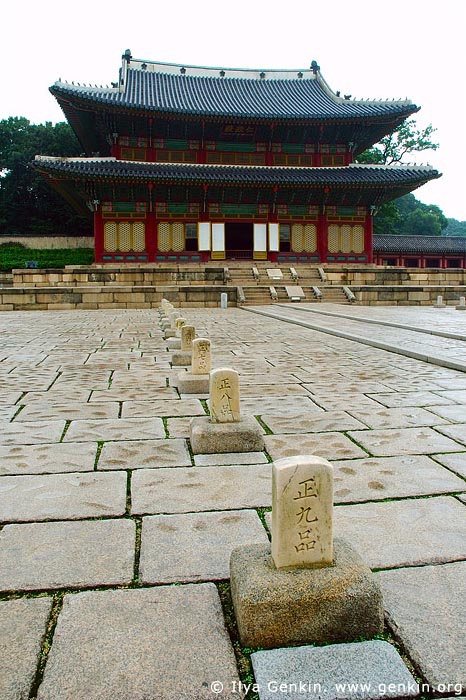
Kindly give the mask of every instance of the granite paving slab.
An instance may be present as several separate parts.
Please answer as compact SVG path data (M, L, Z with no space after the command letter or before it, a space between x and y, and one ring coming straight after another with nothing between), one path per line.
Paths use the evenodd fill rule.
M422 499L413 499L343 506L336 507L334 517L335 535L348 539L371 568L383 568L440 563L466 558L466 509L455 497L441 496Z
M42 403L34 402L25 406L15 419L16 422L52 420L66 419L64 420L118 418L120 407L119 402L105 402L56 404L49 401Z
M124 401L122 411L122 417L126 418L135 417L153 417L151 416L175 417L205 415L205 411L199 399L184 399L182 400L135 401Z
M53 420L51 421L42 421L21 423L15 421L10 423L6 422L0 424L0 445L29 445L45 443L59 442L66 424L64 420Z
M452 402L465 405L466 403L466 388L464 389L457 389L453 390L441 391L440 390L436 392L439 396Z
M128 584L133 579L135 537L135 523L127 519L69 522L52 522L6 525L0 533L0 591L17 590L54 589L69 587Z
M305 396L308 392L300 383L290 384L243 384L240 379L240 393L241 397L251 397L274 396L278 397L283 396Z
M190 425L192 417L190 415L189 417L171 418L167 418L167 427L168 433L170 438L189 438L190 434Z
M28 522L52 519L63 520L105 516L120 516L125 513L127 476L126 472L100 473L79 472L62 474L7 476L0 479L0 522Z
M415 697L419 695L418 685L394 647L384 641L376 640L356 643L334 644L317 648L309 646L258 651L252 654L251 658L260 700L275 700L279 697L307 700L320 700L324 697L328 700L376 700L391 698Z
M29 697L31 686L39 659L42 641L46 631L47 622L51 607L52 601L50 597L42 598L0 601L0 652L2 660L0 678L0 697L4 700L24 700Z
M233 465L245 465L264 464L268 462L267 458L263 452L239 452L235 453L198 454L193 455L194 462L196 466L210 466Z
M130 388L114 387L112 382L112 389L93 391L90 399L90 403L96 402L119 401L130 401L143 400L150 401L164 399L162 400L179 399L178 393L171 387L167 387L165 377L157 379L148 378L148 384L143 388Z
M224 623L222 610L215 585L207 584L152 588L139 590L93 591L65 596L63 608L59 618L43 681L38 692L38 700L150 700L211 700L216 697L226 700L235 700L243 695L232 690L240 683L234 653ZM211 684L216 682L222 686L223 691L214 695Z
M260 415L264 414L281 416L294 415L300 413L309 413L323 415L324 409L313 402L310 395L306 396L256 397L257 398L248 397L244 398L241 394L241 412L246 415Z
M209 466L172 469L138 470L132 476L131 487L132 505L131 510L132 514L178 513L263 507L271 505L271 464L248 466Z
M97 449L96 443L86 442L72 445L59 443L31 445L12 445L0 446L0 476L11 475L85 471L93 471Z
M428 410L432 413L446 420L451 422L455 422L464 423L466 418L466 407L462 404L452 404L445 406L430 406Z
M363 459L336 461L331 461L334 468L334 497L335 503L339 503L376 500L452 492L458 492L466 489L466 482L456 476L439 465L427 456L419 455L402 455L404 456L378 458L370 457Z
M466 690L466 636L464 632L464 603L466 596L466 561L441 565L386 571L377 574L382 588L388 621L404 647L431 687L431 692L452 692L457 696ZM456 687L438 687L454 683Z
M267 534L256 512L249 510L231 510L227 512L211 512L170 515L156 515L143 518L140 570L140 578L143 583L169 583L183 581L220 580L229 578L229 563L231 552L236 546L257 542L268 542Z
M335 431L343 431L361 428L366 428L366 425L344 411L330 411L320 415L310 414L300 414L285 416L262 414L261 419L274 434L316 433Z
M374 394L379 393L386 393L392 391L389 387L380 382L370 381L361 379L361 380L350 382L340 378L331 380L324 383L316 382L304 383L303 386L312 393L328 393L333 391L337 392L348 393Z
M126 418L102 420L78 420L72 421L64 437L64 442L99 441L116 441L137 440L165 438L165 432L162 419L155 417L153 418Z
M104 444L98 463L98 470L111 470L172 467L191 466L191 459L185 439L161 439L159 440L136 440L121 442L108 442Z
M409 454L430 454L438 452L456 452L460 449L460 445L449 438L445 437L429 427L415 427L417 428L393 429L378 429L363 431L349 431L349 436L374 456L387 456Z
M465 479L466 479L466 451L464 452L444 454L437 454L431 456L441 464L455 472Z
M461 423L457 423L453 425L440 425L436 428L438 432L451 438L456 441L462 443L460 444L466 445L466 422ZM466 419L466 414L464 418Z
M265 435L264 440L267 452L269 453L273 460L297 455L308 454L316 455L328 459L348 459L362 457L366 457L367 453L361 448L356 445L347 437L341 433L333 432L326 433L306 434L296 434L291 436L273 435Z
M0 424L6 423L11 421L18 410L19 406L0 406Z
M348 412L367 426L375 429L398 428L405 428L423 426L437 426L445 421L434 415L429 411L423 408L413 407L391 408L378 408L374 410L356 409L349 407Z
M351 407L356 409L365 408L375 410L379 408L380 404L372 398L360 393L350 394L341 394L338 390L334 394L324 393L319 393L309 394L313 401L327 411L346 411Z
M76 403L74 402L87 403L91 394L91 389L78 387L74 388L69 387L63 388L53 388L57 385L53 385L49 390L40 392L30 391L25 394L21 399L20 403L30 405L53 403L60 405L68 405Z
M387 407L420 407L440 405L447 405L454 402L447 397L427 391L400 392L402 391L389 394L375 394L372 398Z

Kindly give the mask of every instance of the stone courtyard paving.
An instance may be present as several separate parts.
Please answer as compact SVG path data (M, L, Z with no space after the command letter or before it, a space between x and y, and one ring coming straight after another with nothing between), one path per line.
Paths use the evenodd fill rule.
M241 413L255 416L264 433L266 452L193 455L189 441L190 418L208 413L207 395L180 395L176 389L178 370L172 367L155 310L3 312L0 322L0 700L188 700L243 697L244 683L255 679L238 641L228 598L229 556L235 545L268 542L271 499L271 460L310 452L333 462L335 479L335 534L350 541L380 579L386 611L386 639L398 647L416 680L430 685L424 695L458 696L466 690L466 646L464 601L466 597L466 314L449 309L349 307L320 304L317 310L357 317L356 321L285 305L258 309L280 315L278 319L239 309L183 309L183 314L213 345L213 367L230 367L240 371ZM367 667L375 680L382 664L384 680L405 677L389 654L373 652ZM286 667L290 650L276 650L277 656L253 657L254 669L262 681L268 668ZM365 647L357 662L344 651L353 676L373 647ZM393 348L392 352L366 343L372 338ZM406 355L410 351L435 359L435 364ZM268 690L275 697L315 697L280 693ZM318 666L327 674L332 656ZM302 661L294 655L295 675ZM355 339L333 335L342 330Z

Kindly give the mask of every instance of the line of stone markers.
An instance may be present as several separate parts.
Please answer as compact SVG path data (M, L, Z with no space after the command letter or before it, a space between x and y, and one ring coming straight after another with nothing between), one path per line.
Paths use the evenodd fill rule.
M244 545L233 550L230 561L231 594L242 645L267 649L293 645L334 643L368 639L383 632L383 603L380 587L374 575L350 544L341 538L333 538L333 466L326 460L310 454L276 460L272 466L272 543ZM264 450L263 434L252 416L240 416L239 373L227 368L211 370L210 340L195 337L194 327L185 325L185 321L167 300L162 300L161 325L172 348L179 344L182 353L191 354L191 373L183 372L178 378L179 393L201 393L199 387L209 390L211 416L193 417L190 428L191 444L194 454L257 451Z

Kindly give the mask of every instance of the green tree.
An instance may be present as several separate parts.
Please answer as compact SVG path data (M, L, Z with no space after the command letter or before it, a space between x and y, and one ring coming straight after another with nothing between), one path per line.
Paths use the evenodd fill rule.
M43 179L34 169L31 164L36 154L64 156L75 156L80 154L80 146L69 125L65 123L36 125L32 124L25 117L11 117L0 122L0 234L12 235L19 234L35 234L66 233L66 235L89 235L92 229L89 219L77 215L70 207Z
M367 150L358 156L356 160L360 163L377 164L384 164L389 165L396 162L401 162L405 156L415 153L426 151L435 150L439 149L439 144L431 139L436 129L430 124L423 129L418 128L415 119L408 119L395 129L372 148Z
M447 220L448 224L444 232L444 235L449 236L462 236L466 237L466 221L460 221L453 218L448 218Z
M410 235L437 236L441 235L441 225L439 219L434 213L417 208L408 215L403 224L404 233Z

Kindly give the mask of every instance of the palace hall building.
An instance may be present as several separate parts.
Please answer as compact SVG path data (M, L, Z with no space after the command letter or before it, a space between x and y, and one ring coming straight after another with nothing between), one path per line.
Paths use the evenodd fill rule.
M315 60L307 70L250 70L172 65L133 58L129 49L124 54L118 80L105 89L58 81L50 88L80 142L85 156L77 158L37 156L34 164L52 186L79 211L92 210L94 219L95 259L96 263L180 262L237 259L309 263L373 263L373 218L381 204L406 194L440 174L428 166L356 165L356 157L420 109L410 101L360 101L330 90Z

